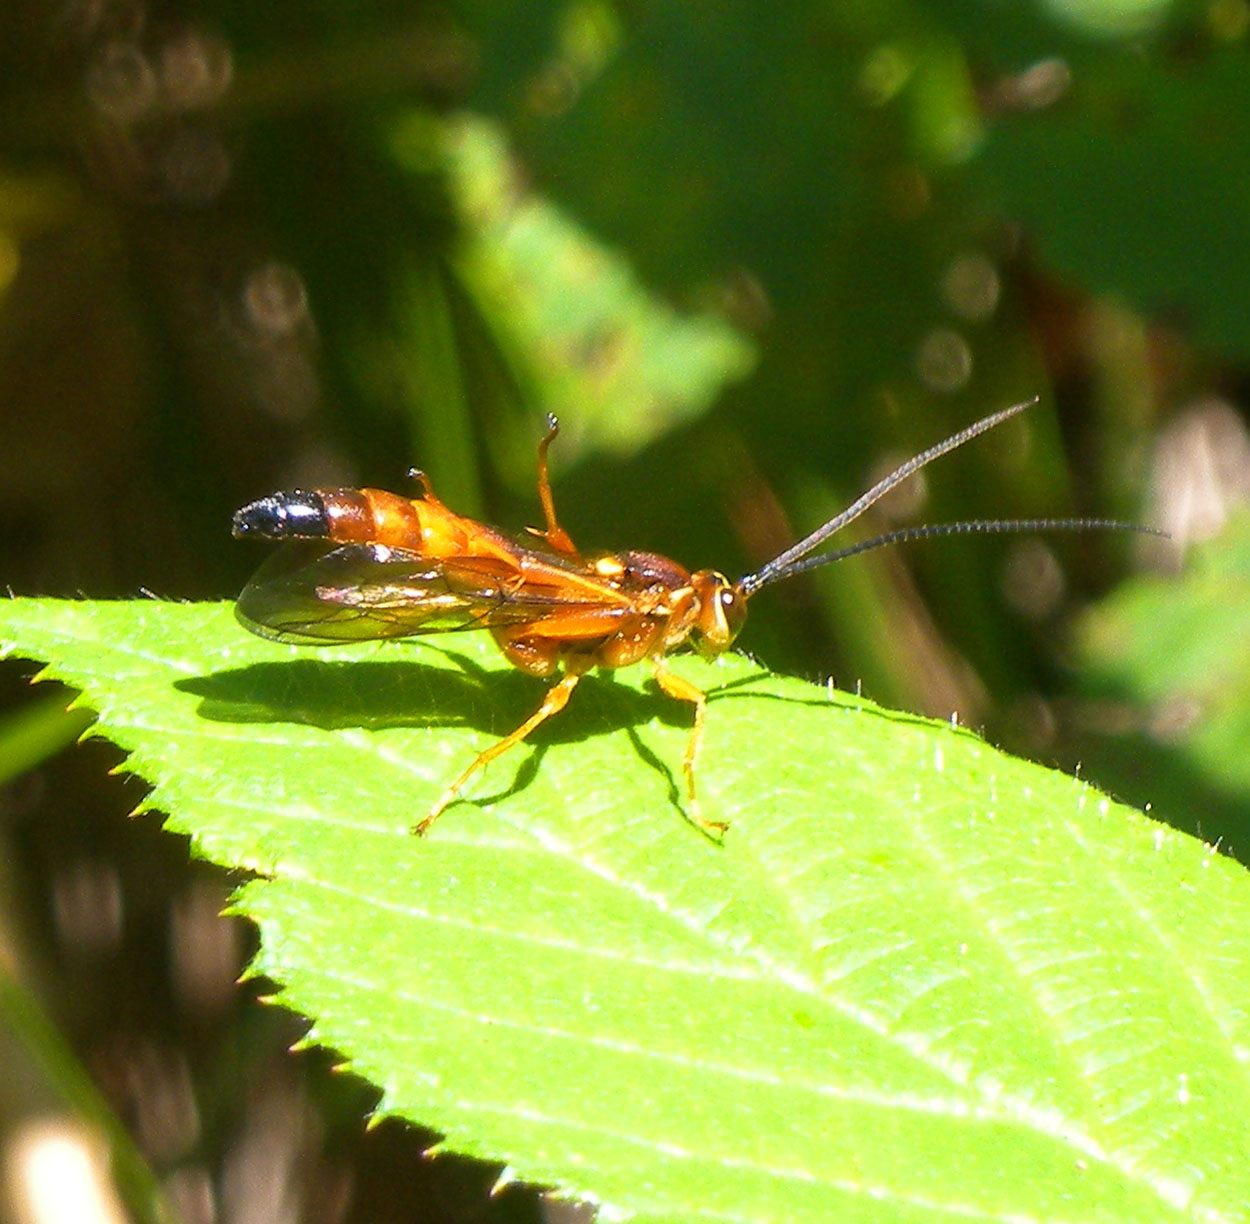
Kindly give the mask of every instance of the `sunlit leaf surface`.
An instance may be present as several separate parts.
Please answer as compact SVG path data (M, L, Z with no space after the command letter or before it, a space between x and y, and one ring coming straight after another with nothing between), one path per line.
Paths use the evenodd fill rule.
M257 873L235 901L261 928L258 968L281 986L280 1000L314 1018L313 1034L384 1090L382 1107L445 1133L448 1144L645 1221L1239 1221L1249 1219L1250 977L1246 876L1236 864L1061 775L1001 755L968 732L888 712L852 697L768 675L741 657L676 665L713 692L701 775L707 811L733 825L719 846L682 817L678 782L689 711L660 697L641 672L586 680L571 708L524 749L496 763L424 841L407 832L452 774L536 704L541 685L505 669L473 635L312 653L248 638L224 606L12 600L0 614L4 651L51 663L46 673L78 687L174 829L189 833L198 854Z

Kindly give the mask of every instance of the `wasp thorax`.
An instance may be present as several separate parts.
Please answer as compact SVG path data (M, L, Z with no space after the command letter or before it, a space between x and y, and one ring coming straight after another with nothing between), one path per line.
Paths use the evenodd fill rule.
M746 617L746 597L738 587L717 571L703 570L692 575L690 583L698 599L698 611L695 629L695 646L702 654L713 655L721 653L730 648L744 625Z

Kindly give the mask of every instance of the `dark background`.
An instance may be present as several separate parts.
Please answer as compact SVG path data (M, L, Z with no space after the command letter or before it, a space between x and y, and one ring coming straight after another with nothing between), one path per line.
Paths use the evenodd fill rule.
M232 509L277 487L362 483L400 490L415 463L455 509L513 529L538 520L532 465L545 411L560 413L555 492L564 524L582 546L645 548L737 575L774 555L898 461L1000 406L1038 395L1037 408L930 469L863 528L971 517L1107 514L1167 527L1173 545L1112 534L935 541L847 562L759 595L740 646L776 669L862 688L877 701L981 726L991 741L1069 770L1237 853L1250 815L1250 667L1241 662L1250 543L1237 521L1250 489L1244 374L1250 350L1250 9L1243 0L1167 4L684 0L493 3L145 3L141 0L11 1L0 10L0 578L17 594L230 599L260 558L228 535ZM324 1053L287 1054L301 1021L255 1002L264 985L233 986L253 935L218 913L230 886L148 816L126 822L143 788L106 772L119 758L101 743L63 751L81 729L59 692L29 693L29 664L0 669L0 964L41 1000L186 1221L532 1220L553 1207L520 1190L486 1198L497 1170L418 1157L431 1138L391 1124L363 1132L372 1090L329 1071ZM0 1143L57 1098L29 1052L42 1038L12 1012L0 1051L22 1085L0 1093Z

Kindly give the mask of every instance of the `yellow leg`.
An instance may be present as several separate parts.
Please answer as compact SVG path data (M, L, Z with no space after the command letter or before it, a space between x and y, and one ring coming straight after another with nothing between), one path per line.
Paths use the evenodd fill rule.
M706 819L702 814L696 793L695 776L695 765L704 730L706 706L706 695L693 684L667 670L660 659L653 659L655 679L664 693L671 697L691 703L695 706L694 723L683 758L683 768L686 779L690 813L695 822L706 832L715 837L721 837L729 827L725 822Z
M468 780L495 759L523 740L540 725L563 709L581 677L581 671L571 671L549 689L537 711L511 733L481 753L442 794L426 816L412 830L418 835L423 835L448 805L452 803Z

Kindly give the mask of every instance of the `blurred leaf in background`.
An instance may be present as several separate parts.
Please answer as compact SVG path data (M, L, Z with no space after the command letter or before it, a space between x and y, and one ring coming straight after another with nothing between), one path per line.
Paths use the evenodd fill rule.
M432 130L423 116L397 130L396 155L418 170L427 163L431 134L442 144L448 178L466 226L457 251L455 268L486 321L496 343L506 350L509 368L528 390L527 402L547 405L565 423L558 451L566 465L588 450L627 457L693 416L703 413L726 384L750 372L754 347L722 316L707 310L683 317L641 286L624 257L604 249L552 204L527 191L510 159L501 128L465 114ZM516 478L521 492L533 495L533 414L510 436L512 455L521 450L525 460Z
M15 0L0 10L0 580L25 593L220 597L234 594L257 558L227 536L231 509L279 486L366 483L397 488L417 463L453 507L516 529L536 517L532 459L544 412L558 410L565 430L554 456L562 518L580 544L651 549L733 573L754 567L845 503L887 466L993 409L1038 394L1040 406L902 489L863 530L961 517L1103 512L1160 523L1178 538L1166 556L1111 537L936 542L851 560L755 600L744 646L776 669L834 678L883 702L985 726L992 738L1056 761L1236 850L1248 844L1250 809L1233 765L1242 749L1235 535L1221 534L1250 489L1245 403L1250 6L1244 0L800 1L783 5L677 0L329 4ZM238 1094L241 1067L289 1076L288 1032L241 998L206 1015L198 982L231 983L244 954L236 936L211 935L212 887L190 877L178 843L118 822L135 789L101 776L111 758L96 746L67 756L4 790L3 855L13 863L11 938L81 1052L112 1070L113 1096L137 1113L159 1101L199 1102L195 1143L165 1165L220 1196L230 1156L283 1127ZM307 1054L308 1079L279 1098L328 1137L350 1132L369 1095L328 1086ZM41 708L8 724L0 759L27 762L67 741L77 728ZM346 1181L384 1149L407 1171L413 1150L383 1133L333 1166ZM204 957L190 977L162 975L172 931L193 929ZM0 672L5 702L29 701L20 665ZM1205 540L1197 570L1178 580L1187 545ZM1160 716L1196 691L1200 717ZM171 1096L133 1088L153 1065ZM295 1165L322 1140L290 1146ZM535 1211L495 1201L480 1212Z

